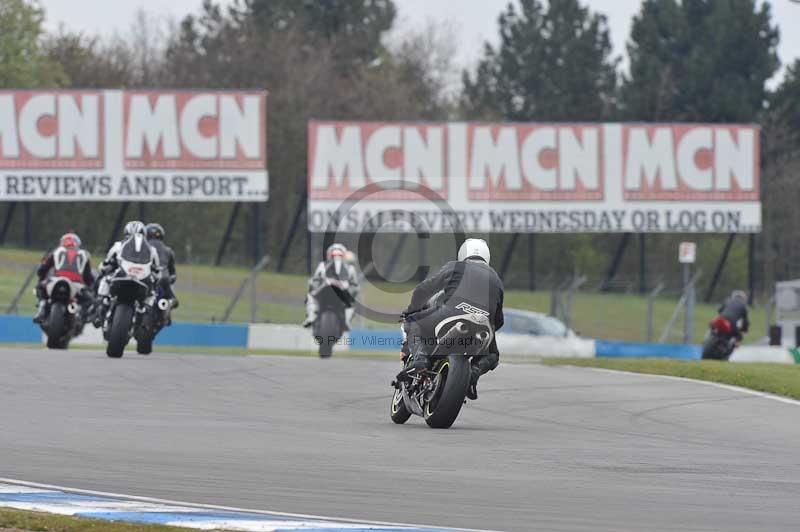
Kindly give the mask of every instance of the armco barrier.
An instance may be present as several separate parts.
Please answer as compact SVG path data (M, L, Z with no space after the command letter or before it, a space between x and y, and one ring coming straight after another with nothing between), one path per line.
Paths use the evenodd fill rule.
M595 340L595 357L620 358L643 358L648 357L667 358L689 360L701 359L701 347L694 345L630 343L599 340Z
M293 324L221 324L176 322L159 333L155 343L160 346L237 348L303 351L315 352L318 348L309 330ZM569 338L533 337L500 332L497 336L498 346L502 356L544 358L551 357L590 358L595 357L622 358L642 358L651 357L696 360L701 358L701 347L694 345L631 343L626 342ZM400 347L402 333L398 330L355 329L338 342L337 351L397 351ZM30 316L0 316L0 344L27 343L44 344L44 337L39 327L33 324ZM730 357L730 362L800 363L800 350L773 346L741 346ZM74 340L73 344L98 345L104 344L100 331L89 325L84 330L84 334Z
M42 337L41 329L37 325L32 322L32 318L27 316L0 316L0 343L37 343L41 341Z
M245 324L206 324L177 322L165 328L156 337L155 344L163 346L212 347L227 347L248 348L248 338L249 326Z

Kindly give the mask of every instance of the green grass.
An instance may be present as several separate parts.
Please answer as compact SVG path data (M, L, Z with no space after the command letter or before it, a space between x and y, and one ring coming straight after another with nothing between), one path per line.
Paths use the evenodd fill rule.
M16 529L33 532L146 532L186 532L185 528L156 525L125 523L57 515L37 512L7 509L0 509L0 529Z
M572 307L572 328L584 336L619 340L644 341L646 333L647 300L641 296L587 292L576 294ZM245 268L179 265L176 290L182 305L174 312L177 320L205 322L220 320L234 293L249 273ZM259 297L257 308L257 321L279 323L300 323L304 317L303 301L307 287L306 276L263 272L256 277ZM41 253L0 247L0 312L4 311L24 280L31 266L39 262ZM366 282L362 290L362 300L368 307L385 312L398 314L408 303L414 284L393 285L390 292L384 285ZM550 309L550 293L545 291L533 292L510 289L506 294L505 305L509 307L546 312ZM656 340L671 317L677 299L666 297L657 299L654 308ZM700 342L710 319L715 315L716 305L697 304L694 322L694 342ZM248 290L233 310L229 322L246 322L250 320L250 296ZM765 326L764 309L760 307L751 310L752 333L746 338L746 342L764 334ZM19 314L32 314L35 300L29 288L19 306ZM357 318L356 325L395 328L397 323L378 323ZM668 341L679 342L682 337L682 320L678 320Z
M541 362L547 365L569 365L585 367L594 367L648 374L667 375L728 384L783 396L800 399L800 365L757 363L729 363L714 361L685 361L665 359L597 359L546 359Z

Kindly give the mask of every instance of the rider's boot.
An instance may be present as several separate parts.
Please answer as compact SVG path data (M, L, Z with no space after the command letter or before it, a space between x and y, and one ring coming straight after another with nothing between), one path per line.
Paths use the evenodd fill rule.
M471 368L470 384L469 385L466 396L471 400L477 400L478 396L477 389L477 384L479 379L481 375L481 369L476 365L472 365Z
M418 352L417 354L413 355L407 364L407 371L412 372L417 372L429 370L431 369L431 362L429 357L422 352Z
M106 298L104 298L99 301L95 307L95 312L93 318L93 325L97 328L102 327L105 316L108 311L108 303Z
M37 305L37 311L33 318L33 322L37 324L41 324L44 320L46 307L46 303L44 300L40 300Z

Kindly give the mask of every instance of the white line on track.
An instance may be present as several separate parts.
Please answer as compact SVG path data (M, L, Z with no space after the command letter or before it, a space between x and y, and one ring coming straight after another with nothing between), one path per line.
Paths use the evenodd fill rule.
M796 406L800 406L800 401L786 397L727 384L685 377L645 373L623 370L578 366L569 366L573 367L601 372L641 376L669 380L687 382L705 385L758 397L779 402Z
M26 487L53 490L83 495L89 495L141 502L182 506L201 509L240 512L263 515L341 522L378 526L438 529L448 532L503 532L496 530L455 528L444 526L425 525L341 518L273 511L247 509L227 506L201 504L149 497L135 496L101 491L72 488L61 486L10 479L0 477L0 483L14 484Z

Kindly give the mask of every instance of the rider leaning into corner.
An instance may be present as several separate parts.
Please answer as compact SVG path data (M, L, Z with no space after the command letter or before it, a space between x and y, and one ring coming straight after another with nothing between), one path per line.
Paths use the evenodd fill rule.
M47 297L46 286L48 279L52 276L64 277L75 283L83 284L83 288L76 298L81 306L83 312L87 313L90 298L85 289L93 285L94 281L94 276L91 269L90 254L81 248L81 240L76 233L66 233L60 239L59 246L45 255L37 270L38 282L36 288L36 295L38 299L37 312L33 319L34 323L40 323L44 318Z
M174 293L172 286L176 281L177 277L175 262L175 256L173 250L164 242L165 232L162 226L157 223L149 223L146 227L146 235L148 243L155 249L159 257L159 261L163 270L159 282L162 289L164 297L171 301L171 308L178 308L178 301Z
M459 249L458 260L446 263L436 274L419 284L414 290L410 304L404 313L403 333L405 338L402 351L403 361L411 354L407 368L416 371L431 369L428 349L435 345L435 327L447 318L467 312L477 312L487 316L495 331L499 330L504 324L503 309L504 286L498 275L490 265L490 250L483 239L467 239ZM480 376L496 368L499 362L499 353L494 336L483 356L473 358L470 387L467 396L473 400L477 399L477 383Z
M319 303L314 295L315 291L329 280L347 281L348 285L348 291L354 302L357 298L359 291L359 276L353 264L355 262L354 255L343 245L335 242L326 249L326 260L319 263L308 283L308 292L306 298L306 318L302 325L304 327L310 327L316 321L319 308ZM346 326L349 331L355 309L349 306L345 311ZM350 252L350 260L347 259Z
M747 301L747 293L741 290L734 290L718 309L719 314L717 319L721 318L725 320L730 324L731 328L730 334L740 343L743 338L743 333L747 333L749 329L749 325Z
M121 254L126 243L137 236L141 236L142 243L150 249L150 264L155 275L160 271L158 252L151 245L147 244L145 225L140 221L130 221L125 226L122 240L115 242L102 263L97 281L97 307L94 314L93 324L97 328L101 327L110 303L109 298L110 288L108 276L116 270L120 264Z

